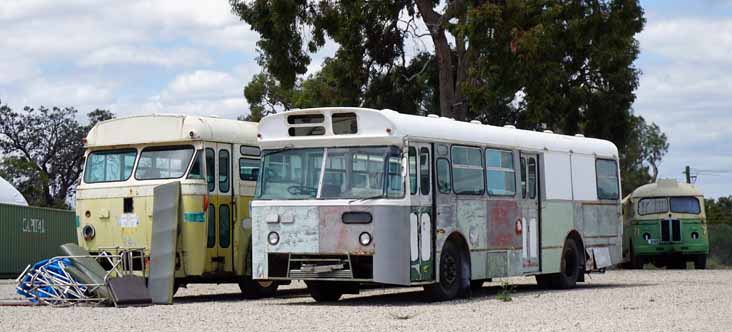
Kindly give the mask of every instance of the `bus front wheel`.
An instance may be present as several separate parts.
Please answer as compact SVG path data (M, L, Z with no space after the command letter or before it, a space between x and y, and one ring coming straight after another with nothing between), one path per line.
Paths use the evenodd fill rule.
M256 299L270 297L274 296L276 292L279 285L276 281L264 280L254 280L248 277L243 280L239 282L239 287L242 292L244 298L249 299Z
M468 274L470 269L463 253L453 241L449 241L445 245L440 257L439 280L437 283L426 285L424 289L428 299L435 301L443 301L453 299L470 293L470 282L464 282L470 279Z
M342 296L343 292L338 285L333 282L306 281L307 288L312 298L317 302L335 302L339 300Z

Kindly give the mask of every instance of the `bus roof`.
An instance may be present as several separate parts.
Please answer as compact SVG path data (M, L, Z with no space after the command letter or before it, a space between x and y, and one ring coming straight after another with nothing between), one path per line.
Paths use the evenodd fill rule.
M631 198L657 197L661 197L690 196L698 197L703 195L694 185L676 181L675 179L660 179L655 183L647 184L640 187L633 191Z
M448 118L432 116L418 116L399 113L392 110L379 110L364 108L328 107L297 110L267 116L261 120L259 129L261 146L266 149L281 148L297 144L297 146L339 146L377 144L398 144L405 138L415 138L464 144L484 144L499 147L591 154L607 158L618 159L618 148L610 141L579 136L573 136L488 125L478 123L457 121ZM289 136L289 129L293 127L302 127L303 124L289 124L287 117L294 115L315 114L319 113L325 115L325 134L320 136ZM356 113L358 133L349 135L334 135L330 125L331 113ZM310 127L318 124L309 124Z
M218 118L186 115L155 114L151 115L132 116L108 120L96 124L87 135L86 148L109 146L177 142L183 142L195 140L246 144L256 146L257 123Z

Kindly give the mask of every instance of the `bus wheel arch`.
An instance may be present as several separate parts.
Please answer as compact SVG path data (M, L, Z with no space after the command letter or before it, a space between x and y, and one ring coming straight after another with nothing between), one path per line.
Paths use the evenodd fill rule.
M581 265L580 273L579 273L577 281L580 282L584 282L584 274L585 274L588 255L587 251L581 236L578 231L573 229L568 234L565 239L565 246L569 238L573 239L578 248L577 248L581 257L578 259ZM563 252L564 254L564 247Z
M449 235L444 242L438 263L437 270L438 275L435 283L425 286L425 292L429 299L435 301L440 301L449 300L460 297L469 297L471 292L470 281L470 258L468 246L463 235L456 231Z

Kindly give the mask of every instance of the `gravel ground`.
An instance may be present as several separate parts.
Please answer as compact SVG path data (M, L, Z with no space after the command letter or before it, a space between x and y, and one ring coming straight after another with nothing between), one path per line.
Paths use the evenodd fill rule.
M655 270L651 271L614 271L594 276L577 289L564 291L538 290L532 278L510 278L486 284L469 299L438 303L427 303L421 300L420 288L382 288L363 291L358 295L346 295L339 303L326 305L314 303L300 282L286 287L276 298L259 300L241 300L237 285L192 285L176 294L174 305L137 308L101 308L81 307L63 308L0 306L0 331L46 331L53 330L96 331L111 328L115 331L158 331L201 330L224 331L231 329L246 331L455 331L557 331L561 330L596 331L732 331L732 270L680 271ZM511 302L502 302L495 298L501 290L501 281L506 281L515 286ZM18 298L14 293L14 285L0 281L0 302Z

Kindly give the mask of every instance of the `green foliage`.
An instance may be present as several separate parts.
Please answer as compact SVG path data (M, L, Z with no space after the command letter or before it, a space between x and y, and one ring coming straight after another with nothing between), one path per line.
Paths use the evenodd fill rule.
M732 265L732 196L721 197L716 200L708 199L705 202L705 209L707 218L709 239L710 243L710 266L719 265L728 267Z
M624 195L629 194L638 187L648 183L655 182L658 172L658 166L668 150L669 146L666 135L662 132L657 124L653 123L648 124L642 116L637 116L631 115L630 122L631 129L628 135L627 142L625 149L621 151L621 171L623 182L623 191Z
M655 179L658 165L669 147L665 136L656 125L631 114L640 71L632 65L640 52L636 37L646 22L638 0L598 0L578 1L544 0L470 1L399 0L395 1L306 1L230 0L234 13L260 34L259 60L264 72L246 86L245 96L251 106L250 119L294 107L337 106L360 106L391 109L410 114L436 113L462 120L476 119L492 125L513 124L525 129L547 129L570 135L578 133L615 142L620 151L625 193ZM319 72L303 78L312 55L323 47L329 38L338 46L335 55L325 61ZM407 59L405 48L417 38L430 38L434 49ZM429 31L419 31L419 20Z
M77 111L73 108L62 108L54 107L50 109L42 106L37 109L27 107L21 112L16 112L7 106L0 104L0 153L4 156L0 162L0 174L20 190L32 206L64 207L67 196L72 191L81 171L83 160L83 139L91 127L98 122L112 118L114 114L105 110L96 110L88 114L89 124L85 126L78 123L76 116Z
M497 293L496 298L498 300L504 302L511 302L512 298L511 293L515 292L515 286L510 283L506 281L502 281L504 282L501 282L501 290Z

